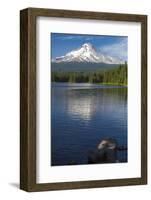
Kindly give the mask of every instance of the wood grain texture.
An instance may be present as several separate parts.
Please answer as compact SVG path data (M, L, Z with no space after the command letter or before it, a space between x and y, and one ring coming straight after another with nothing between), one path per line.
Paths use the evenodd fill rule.
M73 11L49 9L32 8L28 8L20 11L20 189L27 191L38 191L55 190L72 189L89 188L104 187L115 186L134 185L147 184L147 16L143 15L123 14L93 12ZM36 19L38 16L51 17L74 18L96 20L126 21L129 22L141 22L141 178L135 178L108 180L98 180L58 183L51 183L37 184L36 181L36 80Z
M27 136L28 130L28 43L28 16L27 9L25 12L21 12L20 17L20 188L23 189L28 190L29 181L28 178L29 178L28 173L29 170L28 165L28 134Z
M36 45L35 41L36 41L35 33L36 29L35 22L35 18L31 16L29 10L27 9L20 12L20 188L29 191L33 188L36 182Z
M141 175L145 182L147 183L147 16L144 16L144 19L141 24Z
M137 22L143 22L144 20L144 16L146 15L127 14L115 13L100 12L84 11L64 10L56 9L52 9L36 8L28 8L32 13L32 15L37 16L53 17L70 18L88 19L93 20L103 20L120 21Z

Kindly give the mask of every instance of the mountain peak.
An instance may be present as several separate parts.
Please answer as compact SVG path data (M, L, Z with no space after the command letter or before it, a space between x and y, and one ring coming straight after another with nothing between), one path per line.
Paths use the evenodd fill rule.
M87 48L93 48L93 45L90 43L84 43L82 46L82 47Z
M102 54L101 54L95 49L91 43L84 43L80 48L72 51L63 56L55 58L54 62L86 62L97 63L114 64L123 64L123 61L120 60L112 57L110 56L106 56Z
M83 48L86 50L84 51L96 51L95 47L90 43L85 43L80 47Z

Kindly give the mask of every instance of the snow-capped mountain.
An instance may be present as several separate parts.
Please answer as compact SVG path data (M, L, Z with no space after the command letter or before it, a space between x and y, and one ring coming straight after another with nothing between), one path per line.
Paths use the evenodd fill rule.
M85 43L78 49L72 51L63 56L59 57L57 57L53 60L52 61L57 63L66 62L82 62L97 63L114 64L124 64L124 62L123 61L113 57L104 55L100 53L94 48L92 44L88 43Z

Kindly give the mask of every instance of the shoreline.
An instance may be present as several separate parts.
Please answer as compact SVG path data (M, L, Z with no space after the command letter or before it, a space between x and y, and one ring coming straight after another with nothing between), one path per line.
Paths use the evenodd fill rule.
M54 81L50 83L61 83L74 84L89 84L100 85L104 85L117 86L123 86L128 87L128 85L126 84L113 83L109 82L96 83L84 82L57 82Z

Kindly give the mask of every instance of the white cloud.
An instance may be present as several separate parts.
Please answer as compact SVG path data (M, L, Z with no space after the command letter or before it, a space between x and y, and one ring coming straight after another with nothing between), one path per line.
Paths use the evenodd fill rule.
M57 39L64 40L82 40L89 41L99 38L99 39L103 39L105 37L103 36L98 36L98 37L91 35L78 35L74 34L76 35L70 35L58 36Z
M125 61L127 60L128 46L128 38L126 37L127 38L123 38L119 40L119 42L109 45L106 45L99 48L101 53L112 56L113 57L115 57Z
M57 39L64 40L72 40L77 39L75 40L80 39L85 39L86 37L87 36L74 35L75 36L71 35L67 35L65 36L61 36L57 37Z

